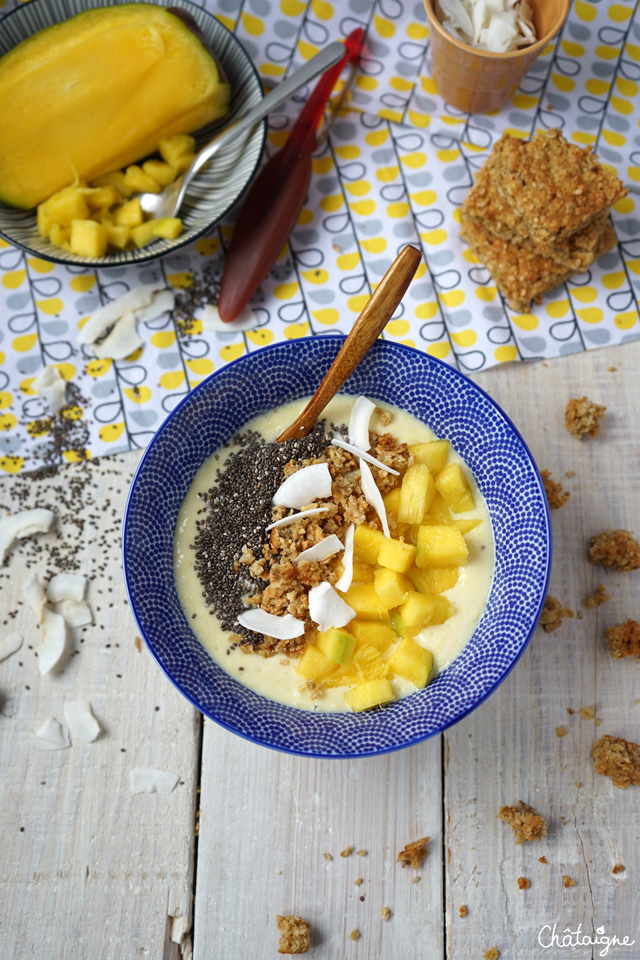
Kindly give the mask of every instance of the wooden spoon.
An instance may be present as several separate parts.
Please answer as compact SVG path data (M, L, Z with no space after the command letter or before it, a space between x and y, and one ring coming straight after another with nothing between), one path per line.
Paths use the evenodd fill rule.
M407 244L390 267L364 308L311 400L293 423L276 438L278 443L294 438L306 436L323 410L353 372L380 334L400 303L416 271L422 255L417 248Z

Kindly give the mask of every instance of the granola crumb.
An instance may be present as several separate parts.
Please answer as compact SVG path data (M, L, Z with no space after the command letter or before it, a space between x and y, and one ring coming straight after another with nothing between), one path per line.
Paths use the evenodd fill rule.
M392 915L392 911L386 906L381 909L380 914L382 920L389 920Z
M584 707L580 709L580 715L585 719L593 719L595 716L595 709L591 707Z
M567 471L565 475L568 479L572 478L575 474L575 471L573 470L569 470L571 471Z
M359 940L361 936L360 932L356 929L353 929L349 935L349 938L354 941L355 941Z
M547 829L545 819L535 811L533 807L519 800L518 805L501 807L498 813L497 818L510 825L514 832L514 838L517 845L529 841L541 839L546 836Z
M578 398L570 398L565 411L565 423L567 430L579 439L586 435L596 438L600 429L600 421L604 416L607 407L593 403L586 397Z
M622 864L617 864L613 866L612 872L613 874L617 874L625 871L625 866Z
M310 947L310 928L308 923L301 918L294 915L282 916L278 915L276 918L278 929L281 935L278 950L279 954L302 954L307 952Z
M340 852L340 856L344 858L349 857L351 854L353 850L353 846L350 845Z
M594 724L597 728L597 726L601 725L601 720L598 718L596 718L595 722L594 720Z
M323 856L326 861L332 861L333 859L332 855L329 853L325 852L323 855Z
M542 857L538 858L538 862L545 864L549 863L548 862L545 856L540 856Z
M397 861L401 863L403 870L408 864L414 869L418 869L428 854L428 848L429 837L425 837L421 839L407 844L398 854Z
M500 956L500 952L495 946L485 952L484 956L485 960L497 960Z
M640 785L640 745L626 740L605 735L595 742L592 749L592 756L594 763L594 772L610 778L615 786L624 789L631 785Z
M562 483L553 481L550 470L541 470L541 477L550 509L558 509L565 505L570 497L570 491L563 492Z
M411 882L414 884L419 883L421 879L419 875L414 875Z
M550 632L560 627L564 618L574 618L574 611L569 608L564 607L556 598L548 595L545 600L544 606L539 621L545 632Z
M368 852L366 850L362 849L361 849L357 851L357 855L363 857L363 856L367 856Z
M572 879L566 875L563 875L563 881L565 888L576 886L576 881Z
M575 781L575 785L577 789L578 789L582 788L583 784L581 781Z
M607 530L600 534L592 537L588 555L589 562L620 571L631 571L640 568L640 546L629 531L619 530Z
M607 642L610 655L613 659L620 659L628 657L637 657L640 661L640 623L632 618L623 622L605 629L604 635Z
M582 610L578 610L576 614L577 619L582 620L583 618L583 612Z
M531 884L529 879L524 877L519 877L517 881L519 888L523 890L530 888Z
M463 905L460 906L459 911L459 915L461 918L465 918L468 914L468 910L467 906L463 904Z
M574 711L575 712L572 708L567 708L567 713L571 715L574 715Z
M556 736L560 738L565 736L567 735L567 731L564 727L560 726L556 726Z
M362 885L363 881L363 878L357 878L354 882L355 885L358 886Z
M599 584L595 592L588 597L585 602L585 606L592 608L593 607L598 607L611 599L607 593L603 584Z

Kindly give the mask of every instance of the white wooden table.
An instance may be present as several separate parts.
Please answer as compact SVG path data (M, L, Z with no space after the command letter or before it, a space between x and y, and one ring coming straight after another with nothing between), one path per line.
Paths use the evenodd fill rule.
M0 664L1 812L0 895L0 954L3 960L131 960L148 957L154 960L258 960L277 956L276 913L298 913L313 925L313 958L476 960L493 946L508 960L595 958L603 948L542 946L567 928L633 940L634 946L611 946L607 956L620 960L640 957L638 898L640 790L622 790L593 773L589 749L598 735L640 738L640 665L608 658L603 627L640 614L640 574L614 574L586 563L588 537L609 527L639 531L640 445L636 426L640 400L640 342L532 365L504 366L476 377L516 422L538 462L571 491L570 502L552 515L555 549L550 592L577 611L598 583L604 583L612 600L548 634L538 629L517 667L490 700L446 734L400 753L359 761L317 761L281 755L245 742L202 718L171 686L140 642L126 603L120 564L120 518L136 455L108 458L87 467L70 464L48 480L1 479L0 505L15 511L19 493L25 506L52 505L63 517L59 533L18 545L0 574L1 628L24 634L24 648ZM20 592L28 563L44 577L53 570L52 544L93 578L89 593L97 623L76 633L76 655L60 675L40 677L33 649L40 640ZM31 748L31 736L50 713L62 720L64 700L89 698L104 732L97 741L46 754ZM494 818L499 808L523 799L548 818L549 834L545 841L515 847L511 829ZM585 395L609 408L599 438L579 442L564 430L564 407L569 397ZM130 795L129 770L150 766L181 775L171 795ZM417 874L396 864L397 853L407 842L430 835L430 855ZM76 506L61 507L55 488L86 471L88 479ZM600 724L579 717L584 706L595 707ZM530 890L518 889L520 876L530 879ZM385 922L379 913L386 905L393 915ZM565 889L563 874L577 883ZM82 537L74 521L85 520Z

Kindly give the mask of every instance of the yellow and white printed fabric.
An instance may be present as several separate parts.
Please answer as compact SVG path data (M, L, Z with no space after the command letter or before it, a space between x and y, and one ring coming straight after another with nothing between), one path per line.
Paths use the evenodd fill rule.
M159 261L128 268L82 270L44 262L0 241L0 471L32 470L51 455L52 429L44 403L30 385L44 363L56 365L73 387L74 405L63 415L75 423L75 440L65 452L65 431L58 428L57 449L68 460L145 446L167 414L192 386L226 363L268 344L298 337L347 332L398 251L408 242L420 246L425 259L384 336L424 351L470 373L504 362L553 357L640 338L640 221L636 208L640 183L640 12L631 0L574 1L561 33L544 51L505 108L490 115L464 115L442 102L430 74L429 30L420 0L206 0L205 4L243 43L267 86L276 83L329 42L363 25L367 41L349 107L336 119L326 143L316 152L308 199L290 241L251 303L256 319L252 329L203 330L200 322L181 324L198 294L214 301L236 212L202 239ZM630 191L612 213L619 244L584 273L573 277L525 315L510 310L485 271L458 237L460 204L496 140L505 130L521 138L557 125L571 141L594 149L604 163L615 169ZM76 340L78 328L98 306L138 284L159 281L176 288L183 310L140 325L143 347L124 361L97 360ZM271 118L267 154L280 147L302 104L293 99L282 114Z

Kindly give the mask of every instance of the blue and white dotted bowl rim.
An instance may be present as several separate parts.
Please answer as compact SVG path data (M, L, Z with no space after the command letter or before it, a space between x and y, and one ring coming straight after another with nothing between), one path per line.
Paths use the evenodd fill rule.
M240 684L213 661L193 634L178 599L173 576L173 538L179 507L200 464L256 415L313 393L345 339L340 336L326 335L275 344L246 355L218 370L187 394L162 424L145 452L132 481L123 522L123 569L130 605L142 637L167 677L198 710L231 732L267 747L303 756L351 758L376 755L410 746L441 732L470 713L488 698L518 662L537 624L547 590L551 564L551 530L548 506L538 469L519 431L492 398L464 375L442 361L404 345L379 339L341 391L400 406L428 424L438 436L447 437L472 471L489 507L496 547L494 577L488 603L471 640L456 659L422 691L366 714L312 712L272 702Z
M81 256L64 251L39 235L35 210L27 211L9 207L0 202L0 236L13 245L48 261L75 267L118 267L153 261L197 240L222 220L243 196L257 172L266 139L267 122L263 120L248 138L240 153L232 146L224 147L216 157L215 170L204 167L189 187L179 215L186 228L176 240L160 239L147 246L110 253L101 258ZM131 3L148 3L153 6L178 7L193 17L213 50L231 84L231 101L229 115L195 132L197 150L201 149L212 137L216 129L246 107L255 105L262 97L262 84L257 70L238 38L205 8L188 0L61 0L31 0L0 17L0 56L40 30L92 9Z

